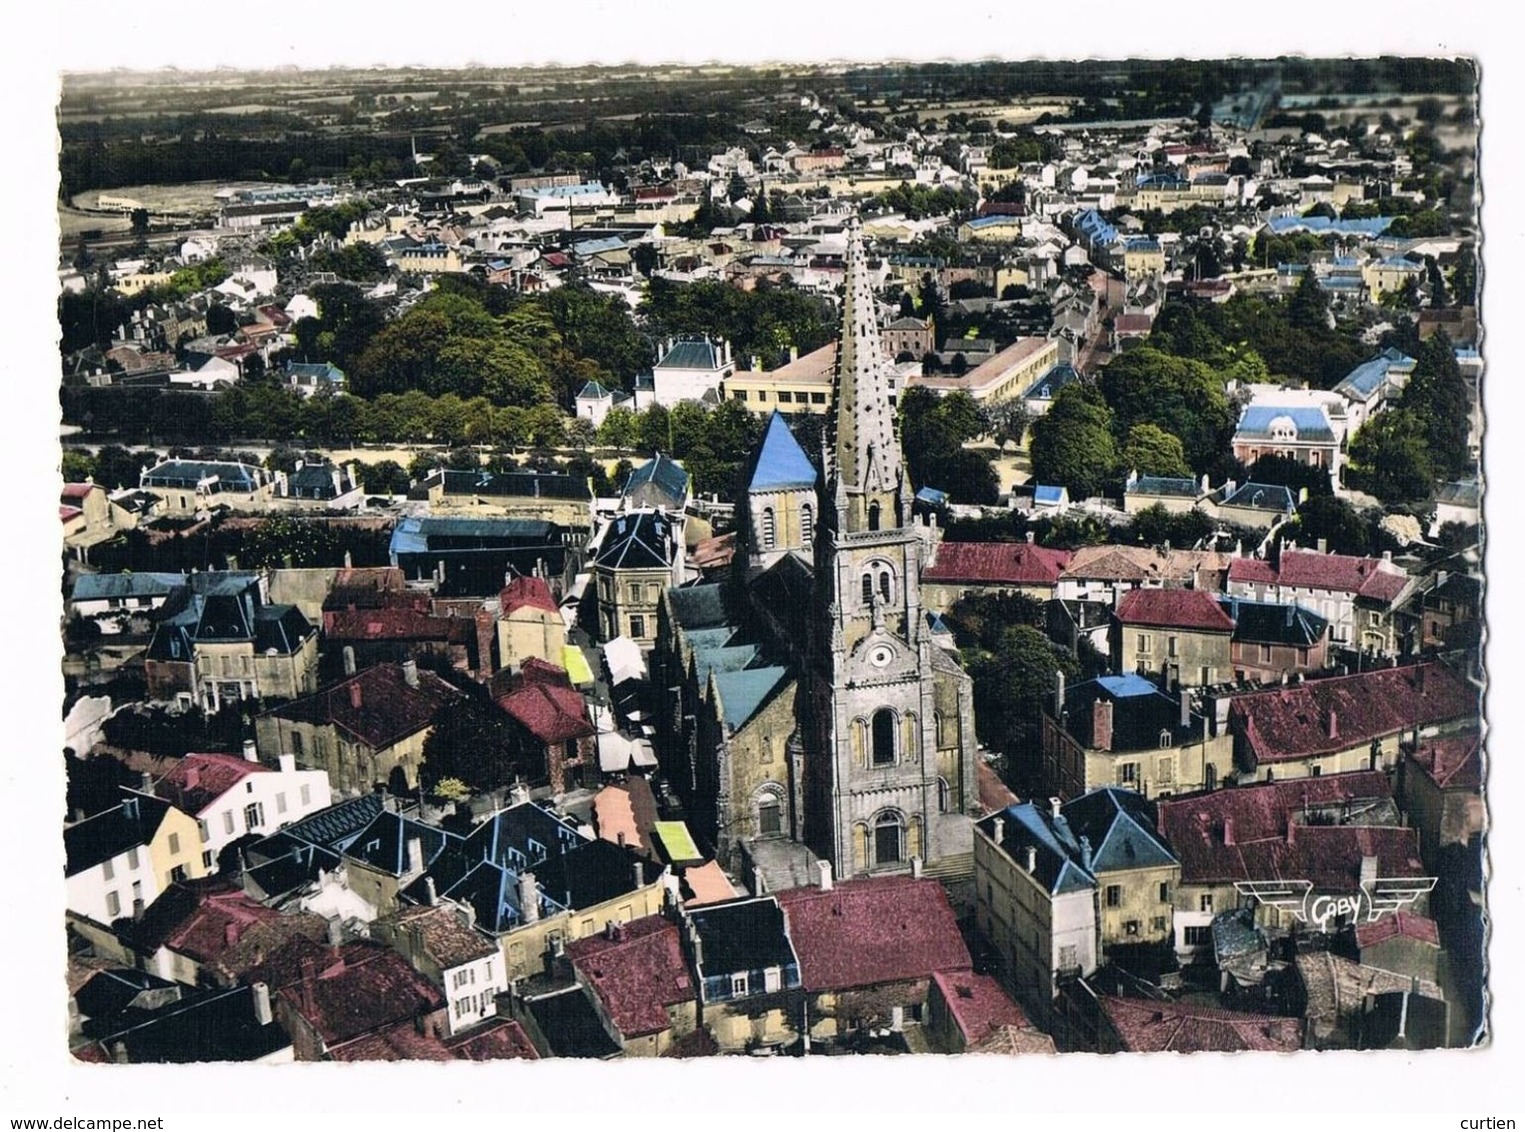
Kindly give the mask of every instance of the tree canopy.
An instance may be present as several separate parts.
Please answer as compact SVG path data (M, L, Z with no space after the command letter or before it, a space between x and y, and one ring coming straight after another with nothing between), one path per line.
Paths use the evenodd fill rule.
M1116 471L1117 453L1113 437L1113 412L1099 389L1087 383L1073 383L1060 390L1047 412L1031 425L1030 452L1034 474L1039 483L1065 486L1074 499L1083 499L1098 493Z

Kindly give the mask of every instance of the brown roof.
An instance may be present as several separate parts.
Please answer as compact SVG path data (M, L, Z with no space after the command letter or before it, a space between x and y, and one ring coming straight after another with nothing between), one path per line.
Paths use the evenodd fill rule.
M1136 1052L1227 1052L1252 1051L1289 1052L1303 1048L1304 1022L1298 1019L1239 1013L1176 1002L1126 999L1101 994L1097 1000L1103 1014L1125 1050Z
M453 907L442 904L434 906L419 906L403 909L387 917L387 921L396 925L402 933L415 934L422 950L446 970L496 954L498 946L468 926L462 914Z
M1002 583L1012 585L1054 586L1071 558L1071 552L1051 549L1027 543L943 542L937 548L934 563L922 572L923 582L960 583Z
M277 991L290 1010L304 1018L330 1049L444 1007L443 994L395 952L375 944L358 942L327 950L320 961L315 955L304 961L301 977Z
M809 992L839 990L929 978L934 971L969 969L972 963L944 889L936 880L894 876L844 881L827 890L809 886L777 893L799 961L804 989Z
M326 637L336 643L351 641L440 641L455 644L468 644L475 641L475 626L473 621L461 618L437 617L428 612L407 608L375 608L355 610L328 610L324 615Z
M1209 632L1233 633L1234 622L1223 610L1212 593L1191 589L1145 589L1132 590L1124 596L1117 610L1117 617L1122 624L1187 629Z
M1320 553L1308 550L1284 549L1276 566L1253 559L1236 559L1230 566L1230 580L1276 582L1283 586L1345 593L1390 603L1400 595L1411 579L1406 573L1383 559Z
M275 717L323 725L330 724L378 751L429 727L440 708L463 694L433 673L420 669L417 687L409 686L399 664L376 665L313 695L276 708L269 713Z
M629 922L617 929L615 938L604 932L569 943L566 950L574 967L591 988L624 1038L661 1032L672 1025L667 1008L695 998L695 988L682 952L677 926L659 914Z
M1019 803L1020 799L1014 794L991 766L983 760L976 760L976 776L979 800L982 813L988 814Z
M1440 943L1438 926L1434 920L1403 910L1398 910L1374 922L1361 923L1356 930L1357 946L1363 949L1375 946L1391 938L1404 937L1439 947Z
M1463 734L1427 739L1407 757L1420 768L1430 780L1442 789L1480 791L1482 783L1482 764L1479 732L1468 732Z
M270 769L258 762L227 754L193 754L185 755L154 787L155 795L169 801L187 814L198 815L252 773L270 773Z
M349 1043L333 1053L333 1059L342 1062L417 1060L439 1061L462 1060L478 1061L516 1059L537 1059L539 1055L519 1024L511 1020L497 1020L474 1028L466 1033L447 1038L436 1037L428 1027L421 1027L413 1021L400 1022L377 1033Z
M1480 708L1477 690L1441 664L1428 662L1306 682L1300 685L1235 696L1230 705L1230 726L1246 740L1258 763L1271 763L1348 750L1366 742L1420 727L1477 717Z
M497 704L543 743L554 744L595 734L595 729L588 717L586 703L581 693L572 688L553 683L532 680L522 682L519 687L498 699Z
M1061 577L1120 581L1138 584L1156 583L1183 586L1195 582L1201 589L1216 590L1221 588L1217 577L1230 567L1228 555L1207 551L1165 550L1160 548L1114 545L1078 548L1062 571Z
M1037 1030L1007 1025L998 1027L982 1040L966 1048L965 1052L971 1054L1015 1056L1013 1055L1052 1055L1058 1052L1051 1037Z

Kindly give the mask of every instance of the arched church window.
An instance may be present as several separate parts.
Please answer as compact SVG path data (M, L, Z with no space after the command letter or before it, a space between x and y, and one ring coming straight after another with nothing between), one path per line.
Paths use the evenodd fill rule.
M876 818L873 831L874 845L874 862L876 866L894 865L904 860L904 827L900 815L892 811L886 811Z
M871 532L880 530L880 504L876 501L869 505L867 514L868 528Z
M896 760L895 727L895 715L889 708L880 708L872 718L872 744L871 757L873 766L891 766Z
M873 600L873 577L871 573L865 573L862 577L862 598L864 605L870 605Z
M776 540L776 528L775 515L772 507L763 508L761 519L761 545L763 550L770 550L774 548Z
M813 542L813 508L811 504L805 502L801 508L800 518L801 536L802 544L806 547L811 546Z
M891 600L892 586L892 577L890 571L886 570L882 570L879 574L879 590L881 598L887 602Z

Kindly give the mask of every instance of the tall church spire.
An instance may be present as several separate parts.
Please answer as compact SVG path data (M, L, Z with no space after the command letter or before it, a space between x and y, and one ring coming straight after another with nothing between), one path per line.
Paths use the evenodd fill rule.
M904 481L902 452L896 432L889 369L881 350L878 317L864 249L860 221L855 215L848 223L842 324L833 378L834 414L831 437L832 456L826 495L847 513L839 515L841 528L848 531L874 529L880 525L893 526L901 524L901 490Z

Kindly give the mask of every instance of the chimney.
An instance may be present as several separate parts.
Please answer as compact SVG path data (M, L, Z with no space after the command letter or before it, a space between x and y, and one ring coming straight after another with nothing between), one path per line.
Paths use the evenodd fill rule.
M832 864L828 861L822 860L817 862L818 876L818 886L821 891L832 891L833 885Z
M299 989L303 1015L310 1019L315 1013L313 994L313 984L317 977L317 962L315 957L309 955L302 958L301 963L301 978Z
M428 905L432 908L439 902L439 893L434 889L434 877L424 877L424 903Z
M406 861L407 875L416 876L423 872L424 866L422 843L421 837L412 837L407 840L406 845L407 863Z
M1321 554L1327 553L1327 538L1319 538L1316 543L1317 550Z
M1065 674L1061 671L1056 671L1056 678L1054 708L1053 713L1056 719L1061 719L1064 711L1065 691Z
M1332 739L1338 739L1339 737L1337 712L1332 708L1328 708L1325 714L1325 727L1328 738Z
M1375 855L1361 857L1359 878L1362 889L1369 891L1371 884L1375 882L1377 878L1379 861Z
M1191 709L1189 691L1183 684L1179 691L1179 725L1184 728L1189 726Z
M1223 845L1227 846L1231 846L1235 845L1235 838L1234 819L1229 817L1224 819L1222 830Z
M1062 800L1058 797L1051 797L1048 799L1050 810L1050 815L1052 820L1056 821L1062 817Z
M327 940L330 947L338 948L344 943L344 937L342 919L337 915L331 920L327 921Z
M911 873L913 878L920 879L923 875L924 863L921 857L918 855L911 858Z
M417 689L419 686L419 681L418 670L416 661L411 659L402 662L402 673L405 683L411 688Z
M356 667L355 652L353 647L347 645L342 649L343 663L343 671L346 676L353 676L356 672Z
M537 922L540 917L540 901L538 885L533 872L526 872L520 875L519 886L519 898L523 919L526 924Z
M236 944L239 937L239 927L237 923L231 921L225 925L224 932L224 942L226 947L231 947Z
M1092 745L1095 750L1108 751L1112 750L1113 734L1113 720L1114 704L1109 700L1098 698L1093 704L1093 728Z
M130 1060L127 1048L124 1042L119 1041L112 1044L110 1048L112 1058L115 1063L122 1064L128 1064Z
M133 900L132 905L132 919L135 921L140 921L144 915L145 907L144 899L138 898Z
M140 778L140 791L145 794L152 794L154 785L153 775L146 771L141 773Z
M352 708L357 711L361 710L363 702L362 690L358 681L352 681L349 685L349 695Z
M256 1021L262 1026L269 1026L273 1021L273 1014L268 984L262 982L256 982L251 987Z
M510 806L520 805L530 801L530 792L526 784L521 781L517 780L512 784L509 793Z
M632 874L635 888L639 889L644 887L646 883L643 861L637 860L632 863Z
M1030 874L1035 873L1036 869L1036 848L1030 845L1025 848L1025 869Z
M992 841L999 847L1003 846L1004 836L1004 818L997 816L994 820L991 835Z
M242 753L245 760L251 762L258 762L257 750L255 741L251 739L245 739L242 744Z
M278 757L279 770L283 774L290 774L295 773L296 769L295 755L291 754L283 754Z

